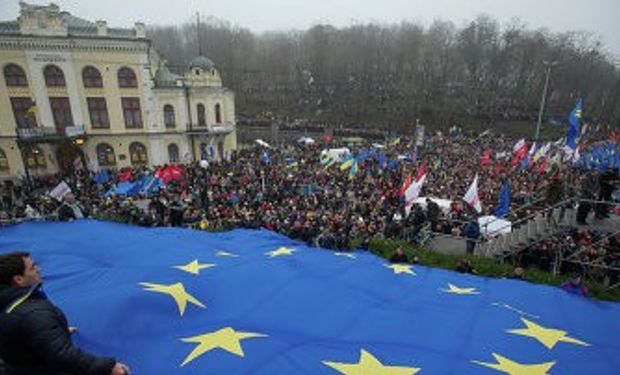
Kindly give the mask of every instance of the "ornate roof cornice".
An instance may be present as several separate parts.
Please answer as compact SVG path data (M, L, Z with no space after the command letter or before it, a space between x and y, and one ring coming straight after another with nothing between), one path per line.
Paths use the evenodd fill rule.
M111 52L136 52L147 53L150 43L148 40L134 40L106 38L53 38L22 36L0 37L0 49L25 50L68 51Z

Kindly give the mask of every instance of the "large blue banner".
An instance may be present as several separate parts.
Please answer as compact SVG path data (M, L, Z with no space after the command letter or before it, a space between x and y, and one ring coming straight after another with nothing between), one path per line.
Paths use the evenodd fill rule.
M0 252L28 250L43 269L45 291L79 329L74 338L79 346L99 355L112 355L130 365L135 375L229 374L491 374L531 375L554 374L618 374L620 370L620 305L576 297L556 288L507 279L490 279L419 266L391 265L368 252L339 253L311 247L267 231L239 230L215 234L175 228L144 228L92 221L80 221L69 223L27 223L0 229Z

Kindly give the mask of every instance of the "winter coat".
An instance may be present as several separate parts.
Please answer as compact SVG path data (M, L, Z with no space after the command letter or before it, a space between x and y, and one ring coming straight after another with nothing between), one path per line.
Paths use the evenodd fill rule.
M67 320L63 312L49 301L38 285L28 288L0 285L0 357L5 361L6 375L109 375L116 362L113 358L96 357L84 352L73 345L69 332Z

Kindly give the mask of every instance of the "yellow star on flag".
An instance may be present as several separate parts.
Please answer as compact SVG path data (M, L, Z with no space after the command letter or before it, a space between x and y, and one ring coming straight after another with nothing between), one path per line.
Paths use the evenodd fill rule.
M335 252L333 253L337 256L346 257L353 259L356 259L356 256L350 253L342 252Z
M591 346L587 343L582 341L568 336L566 331L548 328L541 326L526 319L522 318L521 319L527 327L526 329L521 329L507 330L507 332L519 335L528 336L536 339L550 350L559 342L563 342L586 346Z
M272 258L274 257L286 255L292 255L292 253L296 250L285 247L281 247L277 249L266 253L266 255L267 255Z
M267 335L257 333L236 331L230 327L226 327L217 331L182 339L181 341L189 343L194 343L199 344L193 350L185 359L181 365L183 366L209 351L218 348L225 350L233 354L243 357L244 353L240 343L241 340L250 338L263 337L267 337Z
M199 275L201 270L217 266L214 264L202 264L197 261L199 260L195 260L183 266L174 266L174 268L196 275Z
M368 374L377 375L412 375L420 371L420 368L407 367L385 366L370 353L363 349L362 348L359 362L351 364L327 361L323 361L324 364L346 375L364 375Z
M178 307L181 316L183 316L188 302L202 308L206 308L201 302L191 295L185 291L185 289L182 283L177 283L169 285L149 283L145 282L139 284L145 288L145 290L169 295L174 299Z
M238 255L236 254L224 251L218 251L216 254L216 256L225 257L238 257Z
M548 362L540 364L534 364L528 365L515 362L498 354L492 353L497 363L488 363L477 361L471 361L474 363L500 371L510 375L547 375L549 370L555 365L555 362Z
M452 284L448 283L449 289L442 289L443 292L461 295L468 295L481 294L474 289L476 288L460 288Z
M416 275L413 271L411 265L401 264L392 264L390 265L385 265L385 267L392 269L394 272L394 274L399 274L403 273L407 274Z

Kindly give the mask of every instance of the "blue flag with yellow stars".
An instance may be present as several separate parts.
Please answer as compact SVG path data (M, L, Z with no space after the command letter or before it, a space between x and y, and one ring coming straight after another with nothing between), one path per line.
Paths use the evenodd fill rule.
M620 305L573 296L557 288L508 279L491 279L406 264L390 264L367 252L340 253L312 247L265 230L239 230L215 233L173 228L144 228L84 220L67 223L30 223L0 228L0 253L20 249L30 252L43 269L45 293L67 314L70 324L79 327L73 339L78 346L98 355L111 355L130 365L135 375L246 374L474 374L478 375L617 374L620 368Z

